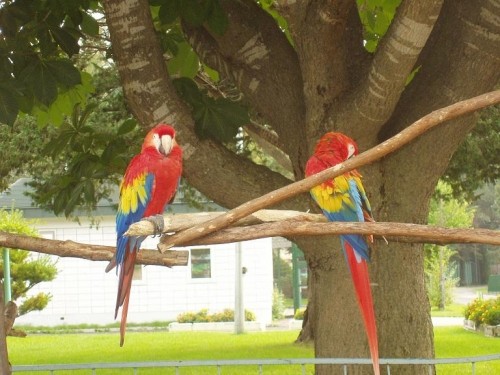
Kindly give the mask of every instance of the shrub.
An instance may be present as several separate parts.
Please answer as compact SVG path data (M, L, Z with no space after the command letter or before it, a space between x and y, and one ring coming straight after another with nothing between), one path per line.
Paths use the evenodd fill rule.
M297 320L302 320L304 319L305 309L306 308L301 308L303 309L297 309L294 315L294 319Z
M273 288L272 309L272 316L273 320L277 320L285 318L284 317L285 305L284 296L282 292L276 286Z
M182 313L178 315L176 321L179 323L190 323L213 322L230 322L234 321L234 310L230 309L225 309L221 312L218 312L211 314L208 313L208 309L202 309L197 312L188 312ZM248 310L245 310L245 321L255 321L256 317L254 313Z
M500 297L496 298L497 299L484 300L481 298L477 298L467 305L464 315L465 319L473 321L478 325L484 324L489 325L500 325Z

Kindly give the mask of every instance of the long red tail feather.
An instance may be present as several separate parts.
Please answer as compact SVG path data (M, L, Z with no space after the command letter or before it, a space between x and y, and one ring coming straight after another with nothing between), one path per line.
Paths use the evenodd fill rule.
M120 325L120 346L123 346L126 328L126 324L127 318L131 287L137 253L138 252L134 250L126 255L124 263L120 269L119 280L119 284L116 304L115 315L115 320L117 316L120 305L122 308L122 313Z
M344 242L346 256L349 266L358 302L362 315L366 331L375 375L380 375L377 331L374 310L367 264L366 260L360 258L356 259L355 251L347 241Z

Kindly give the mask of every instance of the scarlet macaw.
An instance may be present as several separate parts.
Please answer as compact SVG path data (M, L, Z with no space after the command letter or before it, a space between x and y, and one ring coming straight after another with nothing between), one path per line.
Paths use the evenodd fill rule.
M356 221L360 222L373 221L370 205L361 181L361 176L355 169L310 189L310 193L329 221ZM378 343L374 310L367 265L369 258L369 247L364 237L356 234L345 234L340 236L341 243L351 274L356 293L359 306L363 317L375 374L380 374L379 367ZM328 132L318 141L314 153L307 162L305 172L306 176L312 175L345 161L351 157L358 154L357 144L350 138L341 133Z
M116 220L117 242L115 256L106 269L106 273L116 265L119 273L119 284L116 303L115 320L119 309L123 305L120 329L120 346L123 346L126 326L126 322L132 281L136 257L141 244L145 237L128 237L123 235L132 224L143 219L153 222L156 233L161 233L163 226L163 218L162 214L167 204L174 198L180 179L182 168L182 150L175 141L175 131L171 125L159 124L149 131L144 140L141 152L130 161L120 186L120 198Z

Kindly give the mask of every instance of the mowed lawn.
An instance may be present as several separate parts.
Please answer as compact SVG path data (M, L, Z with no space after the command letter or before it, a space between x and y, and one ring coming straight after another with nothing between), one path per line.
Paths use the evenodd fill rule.
M32 335L25 338L9 338L8 344L10 360L13 365L32 364L117 362L133 362L171 360L251 359L268 358L306 358L313 357L313 348L308 345L298 345L293 343L299 331L275 332L249 333L241 335L224 333L184 332L127 332L125 347L119 348L119 337L118 333L90 334ZM459 327L436 327L435 332L436 357L464 357L500 353L500 338L488 338L476 333L468 332ZM438 367L438 375L470 374L470 365L447 365ZM280 374L301 373L300 366L264 366L264 374ZM500 373L500 362L476 365L476 375ZM257 366L233 368L222 368L222 374L259 374ZM212 367L190 369L182 368L179 374L217 374L217 369ZM140 370L139 374L175 374L175 369ZM97 374L133 374L131 370L99 370ZM307 374L313 374L312 366L307 366ZM60 375L70 372L55 372ZM72 372L78 374L84 372Z

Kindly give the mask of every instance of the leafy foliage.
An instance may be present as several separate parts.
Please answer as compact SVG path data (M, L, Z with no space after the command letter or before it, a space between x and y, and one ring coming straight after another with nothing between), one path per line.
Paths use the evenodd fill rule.
M379 41L386 32L390 25L395 14L397 8L400 4L402 0L357 0L358 10L360 18L364 28L365 49L370 52L375 51Z
M275 251L273 253L273 276L274 282L277 288L285 297L292 298L293 296L292 273L292 268L289 262L286 261L279 256L279 252Z
M500 179L500 106L496 105L488 108L482 111L477 125L468 135L457 151L453 156L447 169L442 179L450 184L456 197L463 197L469 200L473 200L476 196L478 189L486 183L493 183Z
M272 316L273 320L277 320L282 319L284 318L285 304L284 296L282 292L281 292L275 285L273 289L272 308Z
M186 102L190 104L195 122L195 129L198 136L202 139L209 137L217 139L223 142L227 142L233 139L238 132L239 127L249 123L248 110L244 107L237 103L224 98L213 98L200 90L193 81L186 78L180 78L173 81L176 88L179 94Z
M47 128L45 140L41 154L46 155L44 160L36 159L31 161L31 172L33 179L30 184L33 189L32 198L42 207L67 216L74 214L76 208L81 208L88 212L92 211L100 200L108 197L113 191L129 160L140 148L139 142L144 133L129 116L123 102L123 95L118 83L118 78L115 70L110 67L96 70L94 77L97 89L94 95L89 98L89 104L84 107L77 106L73 109L71 118L65 120L60 129Z
M41 310L46 307L51 298L50 294L42 293L27 297L28 291L41 282L54 280L57 274L57 269L55 264L49 256L41 255L32 255L27 251L16 249L10 249L10 256L12 297L13 301L18 301L19 310L19 314L22 315L35 310ZM0 230L12 233L34 236L39 235L33 226L34 222L24 219L21 211L17 210L8 211L4 209L0 209ZM1 276L3 280L3 260L0 260Z
M71 107L82 101L91 88L69 58L78 53L80 49L79 42L85 33L96 34L98 27L90 14L97 6L97 1L79 0L69 3L64 1L16 0L4 4L0 9L0 26L2 30L2 38L0 42L0 121L12 126L19 112L36 114L48 111L50 106L54 104L59 95L64 94L64 98L58 106ZM51 120L57 122L53 109Z
M456 276L456 268L451 261L452 257L456 255L456 251L448 246L442 246L431 244L426 244L424 248L426 253L425 264L425 271L427 288L430 301L432 306L442 307L452 302L452 288L457 285L458 279ZM458 200L452 198L452 187L441 181L438 184L435 195L431 201L428 224L454 228L463 227L471 227L475 211L467 202Z
M297 320L303 320L304 318L305 313L306 309L304 308L300 308L302 309L297 309L294 315L294 319Z
M479 228L496 229L500 228L500 184L496 183L497 184L488 184L479 189L476 193L479 197L474 202L476 209L476 213L474 219L474 226ZM473 252L474 256L480 256L485 258L486 262L489 266L484 275L483 282L486 282L489 272L497 274L500 269L500 254L496 246L483 244L476 244L468 247L469 252Z
M202 309L197 312L190 312L182 313L177 316L177 323L193 323L216 322L234 322L234 310L230 309L225 309L221 312L217 312L209 315L208 309ZM245 310L245 321L255 321L256 319L255 314L249 310Z

